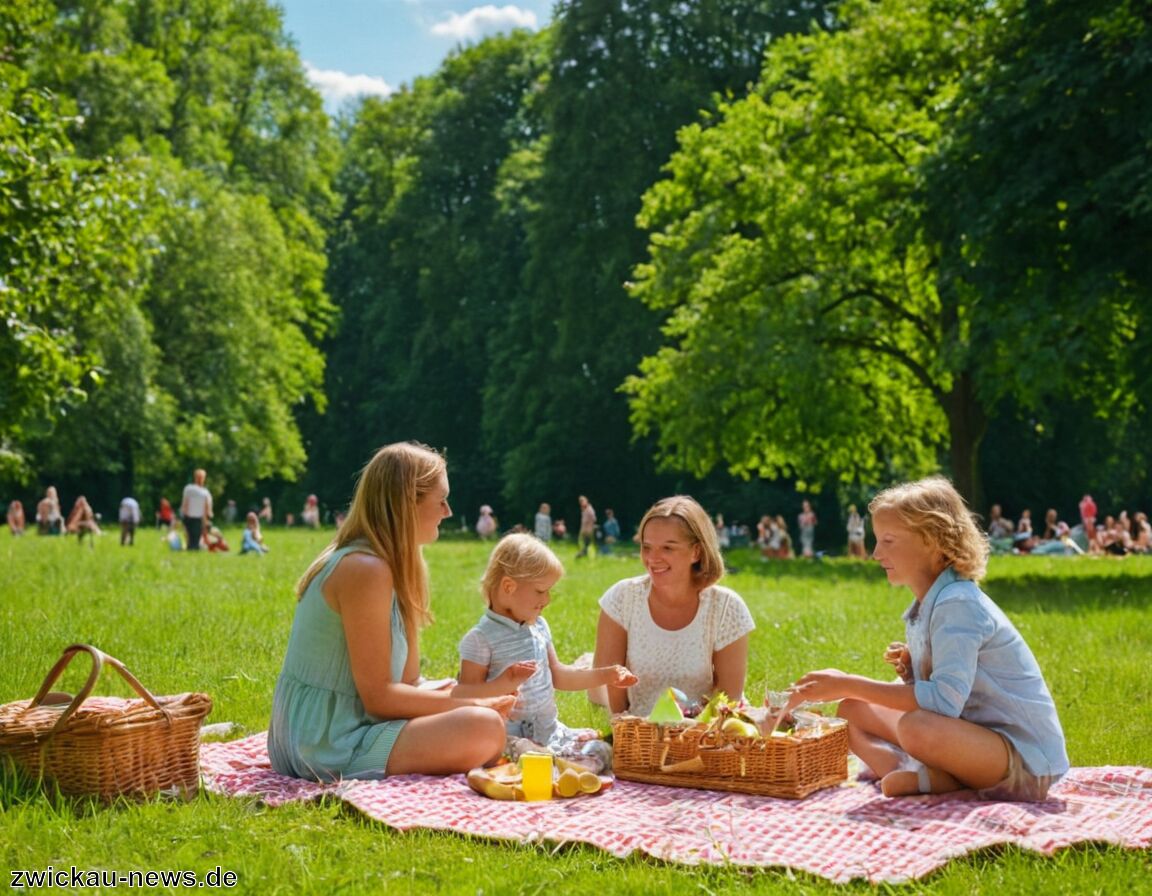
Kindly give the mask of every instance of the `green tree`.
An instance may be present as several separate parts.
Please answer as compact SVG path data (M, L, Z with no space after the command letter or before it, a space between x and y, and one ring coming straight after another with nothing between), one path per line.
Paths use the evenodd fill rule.
M488 40L450 56L438 72L387 100L365 102L350 133L340 185L349 198L334 244L331 288L344 314L340 332L330 345L332 412L324 425L326 448L320 448L332 485L317 483L321 491L344 497L353 472L380 443L414 438L448 449L457 506L464 512L499 495L499 466L486 455L480 440L485 388L502 373L491 361L489 342L504 325L525 255L523 232L500 212L496 188L506 159L538 134L529 102L543 71L546 36L521 32Z
M38 42L26 41L25 68L29 82L53 91L74 114L66 121L75 165L85 156L136 172L140 182L133 211L117 240L105 234L104 251L122 265L106 264L109 282L89 291L90 300L104 302L108 312L79 322L65 304L57 307L98 363L95 375L73 386L90 399L87 408L46 416L33 443L44 475L118 476L118 489L137 488L131 480L142 475L148 486L179 484L193 465L213 465L214 482L244 489L268 477L293 479L303 471L306 458L297 418L304 408L324 408L322 356L317 347L333 316L324 285L326 224L336 205L331 186L338 144L282 25L280 10L263 0L62 0L42 10L49 27ZM147 263L120 277L133 242L148 246Z
M1133 495L1148 487L1148 410L1152 403L1152 304L1152 151L1152 8L1145 2L1052 1L1003 4L988 65L975 66L965 75L954 121L927 173L925 219L942 248L941 277L997 312L973 336L980 344L989 380L1013 384L1015 422L1006 421L1016 437L1001 479L1027 478L1038 457L1081 471L1075 476L1053 476L1052 492L1068 481L1071 487Z
M5 150L0 172L0 320L0 475L26 480L31 472L27 449L28 439L50 430L53 421L82 400L97 381L100 356L81 336L120 304L135 278L138 242L133 227L138 218L140 186L126 168L105 160L85 161L75 157L67 132L73 121L70 108L56 96L29 81L27 63L50 34L51 10L45 3L5 2L0 3L0 144Z
M296 288L292 269L283 262L290 253L286 237L267 198L219 191L211 181L190 174L172 183L167 191L176 204L160 235L164 249L154 263L148 307L153 323L153 338L163 362L155 380L175 401L178 417L174 433L175 455L186 463L212 464L216 481L226 479L236 488L249 489L261 478L293 479L303 472L306 458L294 414L307 398L322 405L322 355L306 336L307 305Z
M628 298L624 285L634 264L643 257L644 237L634 225L642 194L657 178L675 143L676 130L715 102L716 95L743 95L758 73L764 48L774 36L826 19L826 4L713 0L692 4L663 0L582 0L558 5L548 80L540 101L546 137L509 167L502 194L524 215L530 257L505 327L494 338L493 359L501 380L487 391L485 430L491 454L502 459L505 499L525 512L543 498L573 503L578 493L628 506L646 504L659 487L650 459L650 445L632 442L626 399L616 390L641 357L658 345L658 318Z
M667 312L666 345L647 357L628 385L636 431L656 434L664 463L702 474L721 464L742 475L795 476L806 481L876 482L935 469L939 450L950 449L950 468L964 494L979 495L977 453L1000 382L992 382L983 360L989 338L1004 334L1000 311L938 279L939 248L924 232L921 201L922 167L939 146L965 68L982 60L986 28L993 23L983 4L944 0L851 2L841 7L843 29L782 40L771 46L761 80L750 97L723 105L714 125L685 128L667 180L655 185L646 197L640 222L650 230L649 262L637 268L632 294L650 307Z

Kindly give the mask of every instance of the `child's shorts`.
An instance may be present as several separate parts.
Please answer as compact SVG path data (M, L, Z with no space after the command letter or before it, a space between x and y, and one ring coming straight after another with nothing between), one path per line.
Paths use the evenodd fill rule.
M987 800L1027 802L1040 802L1045 800L1049 790L1062 776L1037 776L1028 771L1019 752L1007 737L1000 735L1008 751L1008 768L1004 779L994 786L975 791L978 797Z

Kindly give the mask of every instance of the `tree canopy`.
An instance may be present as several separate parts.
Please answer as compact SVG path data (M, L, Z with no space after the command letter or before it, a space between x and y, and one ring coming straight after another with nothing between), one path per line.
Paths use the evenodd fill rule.
M1016 6L936 0L900 3L846 2L841 8L842 29L776 42L752 96L722 106L716 120L684 130L667 178L648 191L640 222L652 231L649 262L637 268L633 294L651 307L669 311L663 348L646 358L628 385L638 431L656 433L664 461L702 473L721 463L740 474L880 482L945 466L977 507L983 501L978 454L990 420L1006 403L1025 408L1043 398L1083 394L1100 386L1099 362L1107 369L1133 333L1132 291L1097 289L1098 304L1085 316L1082 296L1075 317L1037 301L1035 276L1016 277L1014 289L986 289L957 259L1004 257L1020 221L1010 203L1029 174L979 171L992 156L987 146L965 150L972 138L958 138L962 121L996 146L998 127L968 118L995 76L1019 83L1001 69L1005 45L1022 40L1031 23ZM1091 352L1092 363L1064 359L1069 336ZM950 167L948 154L971 153L973 171ZM993 224L974 210L1003 207L1006 220ZM970 206L951 202L961 181L969 189ZM1049 257L1042 276L1057 283L1060 267ZM1012 136L1000 161L1016 167Z
M23 146L24 169L5 167L8 250L5 301L15 307L7 333L16 349L0 353L13 370L10 381L29 388L6 390L3 440L15 474L26 476L33 457L38 476L68 481L113 476L118 490L175 488L193 466L212 466L217 484L249 489L262 479L298 477L307 460L296 416L305 403L324 407L323 360L318 346L333 313L325 289L324 221L335 209L331 181L338 142L282 28L279 11L262 0L65 2L24 5L9 20L6 44L18 64L5 68L5 126L14 146Z
M1102 500L1149 500L1149 281L1152 12L1139 0L909 0L702 0L563 0L548 29L495 36L454 50L433 75L328 119L271 0L0 0L0 486L12 492L51 482L108 502L131 490L152 501L206 465L216 491L246 502L265 492L290 504L313 490L331 510L343 506L358 468L381 442L415 438L447 451L458 513L468 519L489 502L505 525L527 521L541 500L569 518L581 493L629 521L658 495L689 490L744 521L821 490L831 508L897 479L944 468L980 510L984 482L1005 506L1069 504L1088 487Z

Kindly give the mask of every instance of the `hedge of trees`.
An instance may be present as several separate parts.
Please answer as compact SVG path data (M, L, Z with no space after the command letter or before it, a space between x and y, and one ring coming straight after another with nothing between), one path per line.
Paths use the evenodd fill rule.
M1140 0L841 0L564 1L547 30L498 36L453 52L433 75L328 120L272 2L252 0L0 0L0 313L0 483L6 496L52 482L113 501L129 490L145 499L177 489L193 466L209 467L217 493L298 503L310 491L337 508L374 446L411 437L447 450L459 511L493 503L503 523L526 521L541 500L564 508L583 493L629 518L659 493L688 489L744 519L818 491L832 507L896 478L945 469L977 506L1071 506L1085 489L1107 502L1148 503L1152 158L1152 10Z

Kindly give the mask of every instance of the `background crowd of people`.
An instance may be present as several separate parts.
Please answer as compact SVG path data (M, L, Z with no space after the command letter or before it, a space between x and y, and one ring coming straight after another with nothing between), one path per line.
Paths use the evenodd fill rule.
M1033 527L1031 509L1022 508L1016 521L1006 517L1000 504L992 504L984 524L993 554L1080 555L1118 555L1152 552L1152 526L1146 513L1123 510L1098 518L1095 501L1086 494L1078 506L1079 522L1063 521L1054 507L1046 510L1043 523ZM809 499L801 499L793 525L784 513L764 513L754 526L738 521L726 522L723 513L715 514L714 525L721 550L749 547L758 549L763 560L843 556L867 560L870 523L853 503L846 507L842 524L843 541L824 535L819 549L816 536L819 520ZM580 522L577 532L577 558L610 553L621 543L622 523L611 508L606 509L602 519L587 496L580 495L575 506ZM481 505L475 527L463 526L462 533L474 532L481 540L494 540L502 534L530 532L544 542L564 540L568 534L564 518L554 517L550 502L541 502L529 527L518 523L503 529L491 505Z
M990 507L987 530L993 551L1001 553L1055 555L1109 555L1122 556L1132 553L1152 553L1152 527L1145 512L1139 511L1130 514L1126 509L1099 517L1097 504L1091 495L1086 493L1078 504L1079 521L1073 523L1060 519L1056 509L1050 507L1045 513L1043 524L1034 527L1029 508L1022 509L1016 522L1006 516L998 503Z
M1021 508L1013 520L998 503L991 505L984 523L993 553L1051 555L1121 555L1152 552L1152 529L1147 512L1123 509L1101 516L1092 495L1085 493L1077 508L1078 519L1062 519L1055 508L1047 508L1041 521L1033 522L1031 508ZM722 513L713 518L721 550L751 546L758 549L763 560L820 557L835 555L867 559L868 522L853 503L846 508L843 524L844 541L838 543L825 534L817 550L817 516L809 500L801 499L793 524L784 513L764 513L753 527L738 521L727 524ZM211 493L206 486L207 471L195 470L176 507L163 495L155 501L154 520L172 549L228 551L230 547L216 524ZM19 497L7 502L7 526L11 535L20 536L30 529L41 535L76 535L78 544L94 544L106 515L94 510L84 495L77 496L69 512L65 513L56 488L49 485L30 511ZM612 553L622 541L622 524L611 507L604 510L602 518L588 497L581 494L576 501L578 557ZM504 532L531 532L543 541L564 541L569 535L564 517L554 517L551 503L540 503L530 527L518 524L502 529L491 504L481 505L475 526L464 528L484 540L494 539ZM222 513L224 526L241 526L241 552L267 552L262 533L264 526L277 525L271 498L263 497L242 513L235 499L226 500ZM323 523L339 526L343 512L323 512L317 495L308 495L299 513L285 513L281 524L319 529ZM115 512L122 546L131 546L146 515L136 497L126 495Z
M183 490L179 505L175 507L167 497L161 496L155 501L154 524L162 533L162 540L173 550L205 550L211 552L226 552L230 550L223 531L217 526L212 493L207 486L207 470L197 469ZM68 515L64 514L57 488L49 484L35 504L34 510L26 510L23 500L15 497L7 502L6 524L11 536L18 537L31 531L44 536L76 535L78 544L94 547L97 536L104 534L101 525L106 515L95 510L84 495L77 496ZM240 553L264 554L268 551L262 532L262 524L274 522L271 499L265 497L242 516L234 498L227 501L221 515L225 526L242 525ZM135 546L137 532L146 515L136 497L127 495L121 500L114 513L119 529L121 546ZM322 528L321 506L317 495L309 494L299 515L285 514L284 526L298 525L314 529ZM339 525L343 514L330 515L329 522Z

